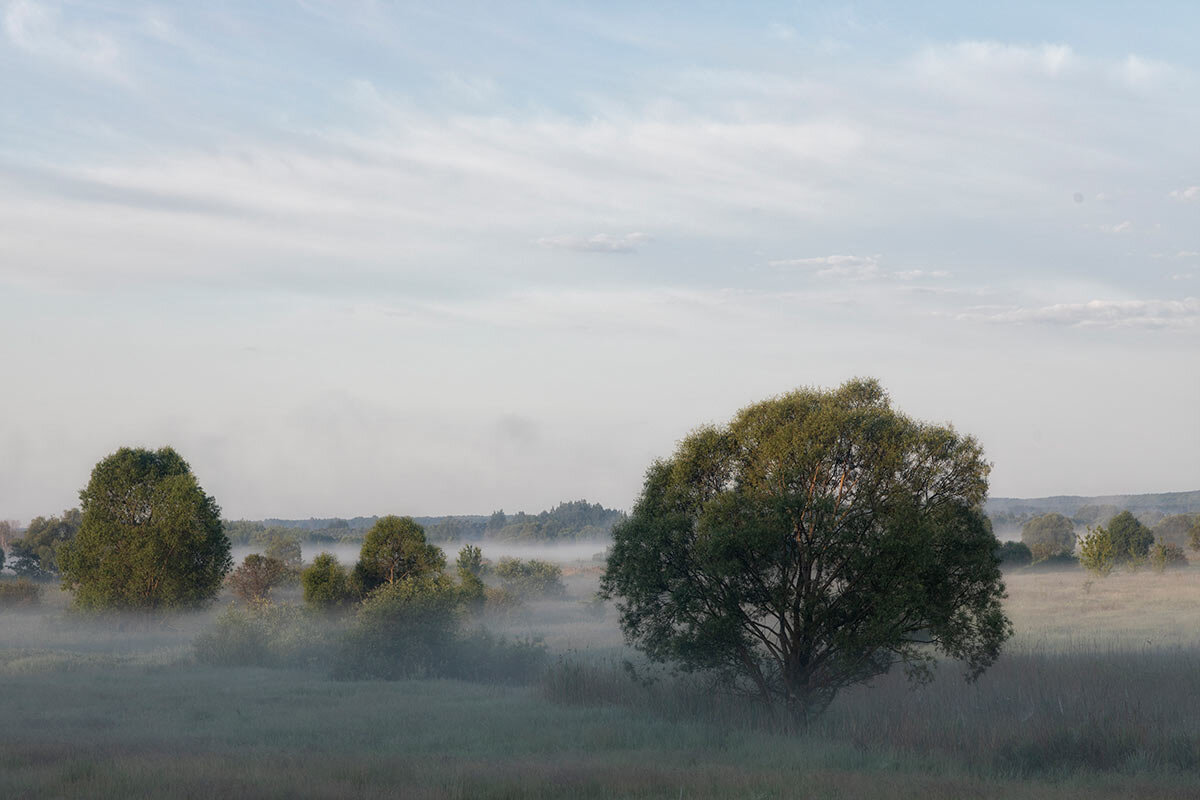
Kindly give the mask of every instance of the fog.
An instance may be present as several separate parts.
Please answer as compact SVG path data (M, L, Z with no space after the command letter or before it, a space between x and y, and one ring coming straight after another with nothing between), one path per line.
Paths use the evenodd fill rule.
M484 558L494 562L506 557L528 560L537 559L565 565L603 561L606 548L611 544L611 540L574 541L566 543L527 543L487 540L465 542L439 542L435 543L446 553L448 562L452 564L457 553L462 547L471 544L480 548ZM352 566L358 559L362 543L343 542L335 543L314 543L305 541L301 543L303 561L307 563L320 553L331 553L343 564ZM239 563L249 554L262 552L265 546L255 545L241 545L231 548L235 564Z

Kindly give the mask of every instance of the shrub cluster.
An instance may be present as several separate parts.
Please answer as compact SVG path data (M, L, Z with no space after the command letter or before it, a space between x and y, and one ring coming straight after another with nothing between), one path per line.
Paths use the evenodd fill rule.
M40 602L43 587L26 578L16 580L0 580L0 608L26 607L35 605Z

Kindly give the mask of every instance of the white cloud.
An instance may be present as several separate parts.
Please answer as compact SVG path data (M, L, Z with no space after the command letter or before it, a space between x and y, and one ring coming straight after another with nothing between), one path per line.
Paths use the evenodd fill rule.
M886 271L880 268L881 257L877 255L832 255L826 256L769 261L769 265L778 269L793 269L810 270L819 278L843 278L857 281L880 280L914 281L932 279L942 279L951 277L951 273L944 270L929 270L917 269L894 271Z
M1190 202L1200 200L1200 186L1193 185L1188 187L1174 190L1169 193L1170 198L1184 202Z
M101 31L63 22L56 8L30 0L14 0L5 7L3 22L4 31L9 41L16 47L26 52L54 61L92 76L126 82L127 77L122 67L120 47L110 35Z
M585 252L612 253L623 253L636 252L639 245L652 241L652 237L642 232L633 232L624 235L598 234L587 236L569 235L539 238L533 242L540 246L555 249L564 249Z
M1190 328L1200 326L1200 299L1189 297L1179 300L1095 300L1083 303L1064 303L1032 308L1016 307L977 307L956 315L960 320L976 320L997 323L1020 324L1035 323L1086 328Z

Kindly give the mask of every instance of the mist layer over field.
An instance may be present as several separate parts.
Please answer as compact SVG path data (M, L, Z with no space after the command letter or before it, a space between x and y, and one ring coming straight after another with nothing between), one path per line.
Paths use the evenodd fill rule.
M49 587L37 609L0 613L0 672L5 687L0 718L0 795L27 797L167 796L390 797L733 797L1192 797L1200 774L1200 629L1192 610L1200 606L1200 569L1118 575L1097 581L1079 569L1012 571L1006 607L1018 631L999 662L975 684L965 684L956 665L944 664L930 685L912 689L899 672L846 692L806 731L784 730L757 705L715 690L705 679L653 668L624 645L613 608L593 602L601 565L564 563L565 597L526 603L476 620L497 636L540 637L548 656L535 673L515 680L333 680L321 662L261 667L213 667L197 662L195 644L232 602L227 594L208 610L161 619L135 615L82 617L67 610L67 594ZM298 602L298 589L284 589L272 598L279 607ZM346 619L311 623L334 635ZM548 552L563 560L578 553L567 549Z

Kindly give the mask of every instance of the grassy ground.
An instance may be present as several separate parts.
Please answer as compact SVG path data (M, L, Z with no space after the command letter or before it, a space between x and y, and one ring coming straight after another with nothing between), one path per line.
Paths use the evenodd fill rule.
M512 632L539 632L563 659L543 682L526 687L500 687L449 681L335 682L314 671L199 667L190 657L190 642L216 612L174 620L166 627L131 619L81 627L63 616L64 597L51 593L37 613L0 613L0 797L785 797L818 798L1197 797L1200 767L1200 578L1200 568L1164 575L1122 575L1090 582L1084 573L1023 571L1009 576L1009 610L1019 632L1007 656L975 685L964 684L952 668L942 670L932 685L912 692L897 675L845 693L807 735L775 734L751 708L669 679L644 689L625 679L614 614L599 620L581 603L540 606L497 623ZM569 582L574 595L586 598L593 578L584 572Z

